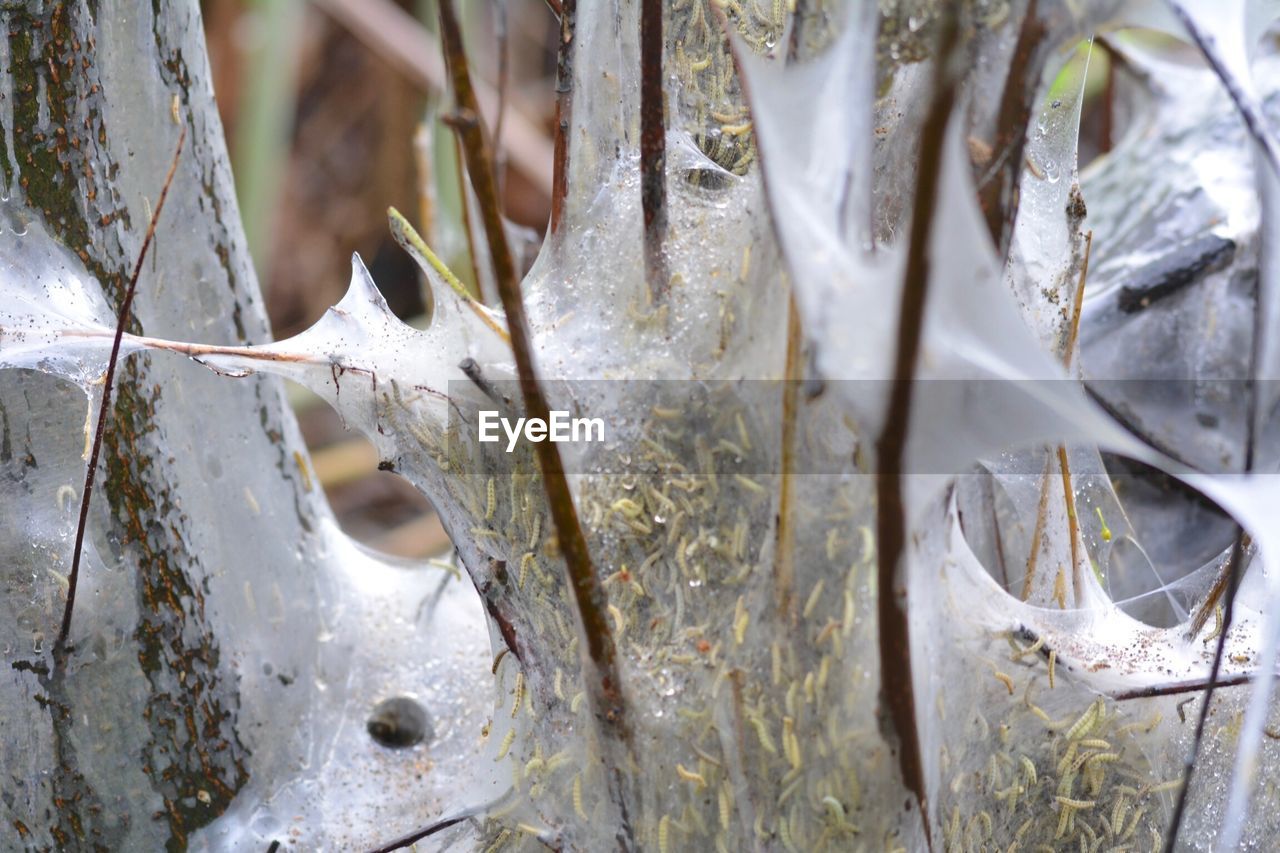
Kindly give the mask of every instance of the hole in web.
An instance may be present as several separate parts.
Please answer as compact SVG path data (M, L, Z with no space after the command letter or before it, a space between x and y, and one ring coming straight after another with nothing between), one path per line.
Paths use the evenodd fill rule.
M1172 476L1132 459L1076 447L1067 451L1073 505L1068 509L1059 456L1042 449L1003 455L998 462L984 463L956 481L962 531L972 550L994 580L1012 596L1045 607L1075 608L1072 594L1057 595L1057 576L1064 573L1069 582L1093 585L1084 572L1091 573L1099 589L1129 616L1154 627L1167 628L1188 622L1205 600L1229 553L1236 528L1231 516L1206 496ZM1072 573L1071 528L1075 529L1079 571Z
M1107 559L1107 587L1113 599L1131 616L1158 627L1168 627L1185 620L1209 588L1232 545L1236 525L1229 514L1204 495L1174 477L1125 457L1105 453L1102 457L1116 495L1121 501L1131 532L1112 540Z
M313 485L323 488L340 526L347 535L378 551L406 558L425 558L447 553L450 543L430 502L402 477L378 469L378 455L372 444L360 433L345 428L339 416L323 399L303 387L289 382L288 394L310 454Z
M377 744L390 749L404 749L432 739L434 734L425 710L420 703L411 698L400 696L381 701L373 710L366 725L369 735Z

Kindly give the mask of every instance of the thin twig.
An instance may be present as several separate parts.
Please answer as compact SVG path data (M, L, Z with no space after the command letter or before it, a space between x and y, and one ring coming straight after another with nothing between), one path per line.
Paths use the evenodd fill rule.
M572 119L572 112L576 15L576 0L565 0L559 10L560 36L557 52L556 103L553 178L550 233L558 233L564 212L568 188L568 174L570 145L569 130Z
M1040 547L1047 519L1052 461L1047 459L1042 477L1036 520L1021 595L1023 601L1028 601L1037 565ZM1057 449L1060 469L1064 480L1064 499L1069 519L1069 532L1071 537L1072 573L1075 594L1078 600L1080 589L1078 566L1078 523L1065 446L1059 445ZM1073 302L1073 312L1068 331L1068 336L1061 354L1064 365L1069 370L1076 343L1080 321L1085 281L1087 274L1092 235L1092 230L1086 235L1086 251Z
M1193 615L1190 627L1186 635L1186 639L1190 640L1199 634L1207 622L1208 618L1218 605L1227 587L1232 571L1232 566L1230 562L1224 562L1207 596ZM1242 559L1252 544L1252 539L1247 533L1242 541L1242 555Z
M994 477L989 474L982 479L984 486L984 501L990 511L990 522L995 551L996 562L1000 570L1004 588L1010 592L1010 581L1000 525L999 515L996 504L994 485Z
M1093 231L1089 230L1085 238L1085 252L1073 302L1073 309L1067 338L1062 354L1064 367L1070 370L1078 337L1082 312L1083 299L1090 261Z
M789 300L785 373L783 384L781 452L781 483L776 533L777 552L775 556L774 582L778 612L785 617L795 618L794 585L794 534L793 515L795 451L798 397L801 380L801 332L798 309L793 295Z
M504 794L493 801L467 808L446 818L442 818L384 845L372 849L369 853L388 853L413 846L419 841L495 808L507 801L513 796L514 792L509 788Z
M1124 701L1178 695L1202 691L1210 684L1208 679L1193 680L1165 683L1148 687L1116 693L1110 696L1116 701ZM1250 683L1258 677L1257 672L1248 672L1222 678L1216 682L1218 687L1229 687Z
M754 817L758 812L754 788L747 780L748 767L747 760L744 684L744 673L740 668L733 668L728 675L732 690L732 710L730 731L720 736L727 764L726 768L730 783L734 785L740 799L735 810L739 817L744 837L750 837L754 832ZM731 734L733 748L729 749L728 739Z
M644 230L644 260L645 274L652 302L659 305L666 300L670 284L663 248L668 221L665 178L666 134L664 110L663 41L663 0L641 0L640 17L640 144L641 196Z
M534 445L585 642L584 647L592 669L584 679L588 699L605 741L623 754L605 755L611 787L623 814L622 837L630 848L631 836L619 762L631 754L630 735L615 644L609 622L606 596L598 578L573 501L557 445L541 441ZM452 0L438 0L442 42L461 117L455 124L482 213L496 282L506 317L524 404L529 417L550 420L549 405L537 377L533 357L532 336L524 309L518 278L499 211L495 176L470 79L460 28Z
M410 847L425 838L429 837L458 824L470 818L472 814L464 814L438 821L379 847L372 849L369 853L388 853Z
M1237 521L1236 532L1228 565L1223 624L1216 641L1213 663L1203 703L1200 709L1191 751L1186 760L1184 778L1166 838L1165 853L1174 853L1187 804L1194 768L1201 748L1203 732L1218 680L1227 638L1232 626L1236 595L1241 579L1246 533ZM1202 32L1180 3L1169 0L1169 4L1229 93L1250 132L1262 147L1271 168L1280 174L1280 154L1276 149L1274 138L1260 122L1251 102L1222 63L1212 38ZM1249 391L1246 401L1245 448L1243 471L1247 476L1253 470L1259 411L1257 382L1264 340L1269 332L1260 305L1262 284L1255 299L1248 379Z
M458 165L455 176L457 181L460 207L460 217L467 246L468 257L473 271L478 298L482 304L491 302L493 294L482 258L490 253L486 249L483 253L479 250L487 248L479 244L475 226L471 187L468 178L461 141L455 133L453 140L455 152L455 161ZM456 116L446 115L440 120L452 129Z
M989 180L979 188L979 199L991 237L1001 258L1006 254L1016 212L1016 194L1023 161L1026 133L1038 80L1047 29L1039 17L1036 0L1029 0L1006 78L996 123L996 134L992 150L1000 165Z
M1080 569L1081 565L1079 550L1080 539L1077 512L1066 447L1060 444L1057 449L1057 454L1061 472L1065 506L1068 518L1068 532L1070 539L1070 552L1072 564L1072 573L1073 591L1077 606L1082 605L1083 579Z
M105 427L112 400L113 382L124 332L130 321L132 303L142 267L154 237L158 221L174 176L185 141L187 128L183 124L175 151L122 300L106 372L93 442L85 476L81 499L66 600L62 620L54 650L55 663L65 658L67 651L66 644L71 626L76 596L91 497L105 431Z
M1077 606L1083 605L1083 575L1081 571L1079 523L1066 446L1059 443L1057 453L1063 482L1064 502L1068 517L1068 528L1072 566L1073 591ZM1086 236L1085 251L1075 293L1067 340L1062 355L1064 369L1070 370L1077 341L1082 311L1083 297L1087 278L1093 231L1089 231Z
M877 442L878 619L881 682L892 728L898 737L899 767L905 784L918 800L927 845L932 848L930 820L913 686L909 628L906 606L906 578L901 566L906 548L906 520L903 502L901 469L909 431L913 380L917 369L930 274L930 244L938 199L943 150L957 83L950 67L958 35L954 13L945 18L936 56L935 82L932 102L922 127L917 180L899 320L893 381L884 426Z
M1219 684L1219 678L1227 639L1233 618L1236 593L1239 580L1238 568L1242 552L1243 529L1237 525L1237 531L1229 561L1231 567L1225 601L1223 627L1217 638L1209 679L1204 686L1204 699L1199 710L1191 748L1185 760L1183 779L1167 835L1164 849L1165 853L1174 853L1188 800L1188 794L1214 693Z
M1256 99L1243 89L1239 82L1226 66L1213 35L1204 31L1179 0L1165 0L1228 93L1248 131L1262 150L1265 158L1276 175L1280 177L1280 152L1274 135L1270 132L1266 118L1260 114Z
M1038 563L1038 558L1047 517L1049 490L1049 483L1051 463L1046 459L1040 486L1040 494L1035 525L1025 571L1021 599L1027 601L1030 595Z

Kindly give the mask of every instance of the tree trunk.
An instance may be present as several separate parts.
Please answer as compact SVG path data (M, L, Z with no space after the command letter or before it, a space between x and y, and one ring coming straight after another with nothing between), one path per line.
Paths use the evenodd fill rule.
M0 715L5 719L0 834L5 849L265 849L273 840L362 846L423 822L422 809L435 810L434 782L412 782L421 769L370 742L361 724L376 701L406 687L424 685L425 642L442 652L465 646L483 673L488 646L476 607L463 608L447 638L406 631L443 577L382 565L349 547L336 531L277 379L228 382L173 355L142 354L121 361L91 508L68 659L59 666L52 650L61 619L87 454L86 391L94 415L100 389L81 376L23 370L0 370L0 638L6 663L0 683ZM0 5L0 188L0 297L7 307L40 282L46 295L73 274L106 297L108 326L120 303L183 124L189 134L133 304L130 332L227 344L263 343L270 333L239 220L196 1L29 3ZM389 774L361 795L329 783L331 769ZM368 643L328 642L336 634Z

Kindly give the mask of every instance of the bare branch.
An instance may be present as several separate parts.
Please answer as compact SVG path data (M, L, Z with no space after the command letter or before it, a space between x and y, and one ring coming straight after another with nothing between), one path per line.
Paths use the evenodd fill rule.
M938 196L946 131L957 85L950 69L958 33L953 14L946 15L936 57L935 83L932 103L922 129L916 190L898 329L894 375L885 423L877 444L877 516L879 580L878 611L881 682L892 728L897 733L899 765L904 783L919 803L927 843L932 847L930 823L913 685L905 579L900 565L906 548L906 522L902 490L901 468L909 432L912 388L919 355L930 274L929 246Z
M558 448L552 442L539 442L534 445L583 634L590 667L584 678L588 700L605 741L619 748L606 755L611 786L626 817L619 760L630 754L630 735L615 645L607 615L607 598L598 578L573 501ZM523 304L520 286L499 210L493 165L479 116L475 93L472 87L460 29L452 0L439 0L442 42L461 118L455 124L482 213L494 274L506 317L525 407L529 417L550 420L550 408L535 372L532 337ZM622 834L629 840L630 827L623 825Z
M1026 135L1040 72L1047 29L1039 18L1036 0L1029 0L1003 89L992 148L999 165L988 181L979 187L979 199L991 237L1001 258L1006 255L1016 213L1018 184L1022 169Z
M1237 588L1239 583L1244 531L1238 526L1229 561L1228 582L1225 601L1223 626L1217 638L1209 679L1204 686L1204 699L1200 707L1193 737L1192 747L1185 760L1183 779L1165 842L1164 853L1171 853L1175 850L1188 799L1188 794L1215 690L1220 684L1219 680L1226 642L1232 623Z
M568 189L569 135L572 113L576 15L576 0L565 0L558 12L560 24L560 40L557 51L557 70L553 184L550 232L555 234L559 231Z
M778 612L791 619L795 619L794 584L794 522L793 518L795 453L798 395L801 379L801 331L798 308L793 297L789 300L785 376L783 384L781 454L781 483L776 532L777 552L775 557L774 580Z
M1211 684L1207 678L1160 684L1113 694L1110 697L1117 701L1124 701L1185 694L1204 690ZM1244 673L1216 680L1216 687L1228 687L1251 683L1257 677L1257 673Z
M130 321L132 304L141 270L154 237L157 224L176 170L186 137L187 127L183 124L173 157L122 300L105 377L95 432L82 491L71 569L68 578L67 598L54 652L55 662L65 658L67 651L66 644L72 622L91 497L105 431L105 427L113 396L113 383L124 331Z
M663 0L642 0L640 15L640 48L641 68L640 101L641 194L644 228L644 262L646 279L651 297L655 305L665 301L670 284L663 248L668 221L665 178L666 130L664 111L663 38Z

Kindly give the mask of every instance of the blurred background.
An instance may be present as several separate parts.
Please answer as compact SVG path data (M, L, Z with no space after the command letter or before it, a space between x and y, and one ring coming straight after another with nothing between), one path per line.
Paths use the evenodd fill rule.
M462 189L453 132L439 120L451 110L436 34L436 7L432 0L204 0L202 5L215 91L231 154L241 212L275 336L280 339L303 331L343 296L349 281L351 252L359 252L395 313L410 324L425 324L427 306L416 266L391 238L385 219L388 206L398 207L464 282L477 288L469 247L467 217L477 215ZM535 254L550 213L555 71L559 21L546 0L457 0L489 133L500 132L498 158L506 214L516 229L526 267ZM292 384L289 389L315 468L344 530L368 545L406 557L425 557L445 553L450 544L428 503L402 478L376 470L377 458L368 440L344 428L334 412L315 396Z

